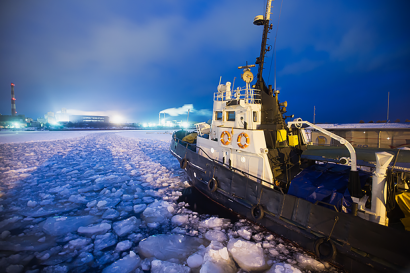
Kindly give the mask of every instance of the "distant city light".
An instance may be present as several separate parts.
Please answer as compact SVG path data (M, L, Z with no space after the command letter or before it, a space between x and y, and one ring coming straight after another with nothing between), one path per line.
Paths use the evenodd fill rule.
M118 123L116 124L121 123L123 122L123 117L122 117L118 115L114 116L111 118L111 123Z
M171 121L167 121L164 119L162 119L158 122L160 123L154 123L148 122L150 123L145 122L141 124L143 128L150 127L171 127L169 128L175 127L179 127L187 128L190 126L188 122L178 122L175 120Z
M16 128L20 128L20 124L16 123L13 123L15 129Z

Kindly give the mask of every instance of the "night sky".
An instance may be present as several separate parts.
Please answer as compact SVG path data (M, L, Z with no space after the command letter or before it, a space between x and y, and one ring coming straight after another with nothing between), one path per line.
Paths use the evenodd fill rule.
M157 122L159 111L171 108L182 108L177 111L166 111L180 115L166 118L173 120L186 120L186 110L193 105L189 120L206 122L211 116L213 95L222 75L222 82L231 81L236 77L235 86L244 85L237 66L254 63L259 53L263 28L252 24L254 16L264 13L264 0L207 1L195 0L130 1L84 0L57 1L53 0L0 1L0 113L10 115L10 82L15 83L17 113L36 119L51 111L55 112L65 107L70 113L121 116L124 122ZM277 87L281 92L278 100L288 101L288 113L307 120L313 121L313 107L316 106L316 122L339 123L386 120L387 110L387 95L390 91L390 121L410 119L410 1L349 0L284 0L277 39ZM281 2L277 0L273 2L272 17L273 29L270 34L269 44L273 45ZM272 50L266 60L264 75L265 81L273 85Z

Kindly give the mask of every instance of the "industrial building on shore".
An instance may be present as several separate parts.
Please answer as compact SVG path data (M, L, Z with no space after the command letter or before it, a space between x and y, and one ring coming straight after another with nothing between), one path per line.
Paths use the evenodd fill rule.
M67 122L76 123L109 123L109 117L107 116L82 115L70 115L65 108L62 108L61 111L55 112L57 113L52 112L48 112L44 117L47 123L51 124L60 123L69 123Z
M109 116L80 115L70 115L64 107L59 111L55 113L53 112L49 112L43 116L45 118L38 118L36 122L30 118L26 118L25 115L17 115L16 106L16 101L14 87L15 89L15 84L11 82L11 115L0 115L0 128L12 128L35 127L42 127L47 124L51 125L64 124L73 123L71 124L88 125L92 125L92 124L101 126L108 125L109 121Z

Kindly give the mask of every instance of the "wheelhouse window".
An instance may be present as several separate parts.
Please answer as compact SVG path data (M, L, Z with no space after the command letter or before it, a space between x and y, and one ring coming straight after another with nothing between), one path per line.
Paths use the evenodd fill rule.
M215 120L222 120L222 111L216 111L215 114Z
M258 116L256 111L253 111L253 122L257 122L258 120Z
M230 121L235 121L235 111L227 111L226 114L227 119L225 120Z

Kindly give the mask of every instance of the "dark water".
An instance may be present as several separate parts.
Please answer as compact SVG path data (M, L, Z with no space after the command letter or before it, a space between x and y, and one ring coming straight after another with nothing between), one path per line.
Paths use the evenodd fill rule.
M189 204L189 209L196 212L200 214L205 214L222 218L230 219L233 223L238 221L239 219L238 215L223 207L214 202L210 199L206 197L194 187L190 187L182 190L182 195L178 198L177 202L184 202Z

